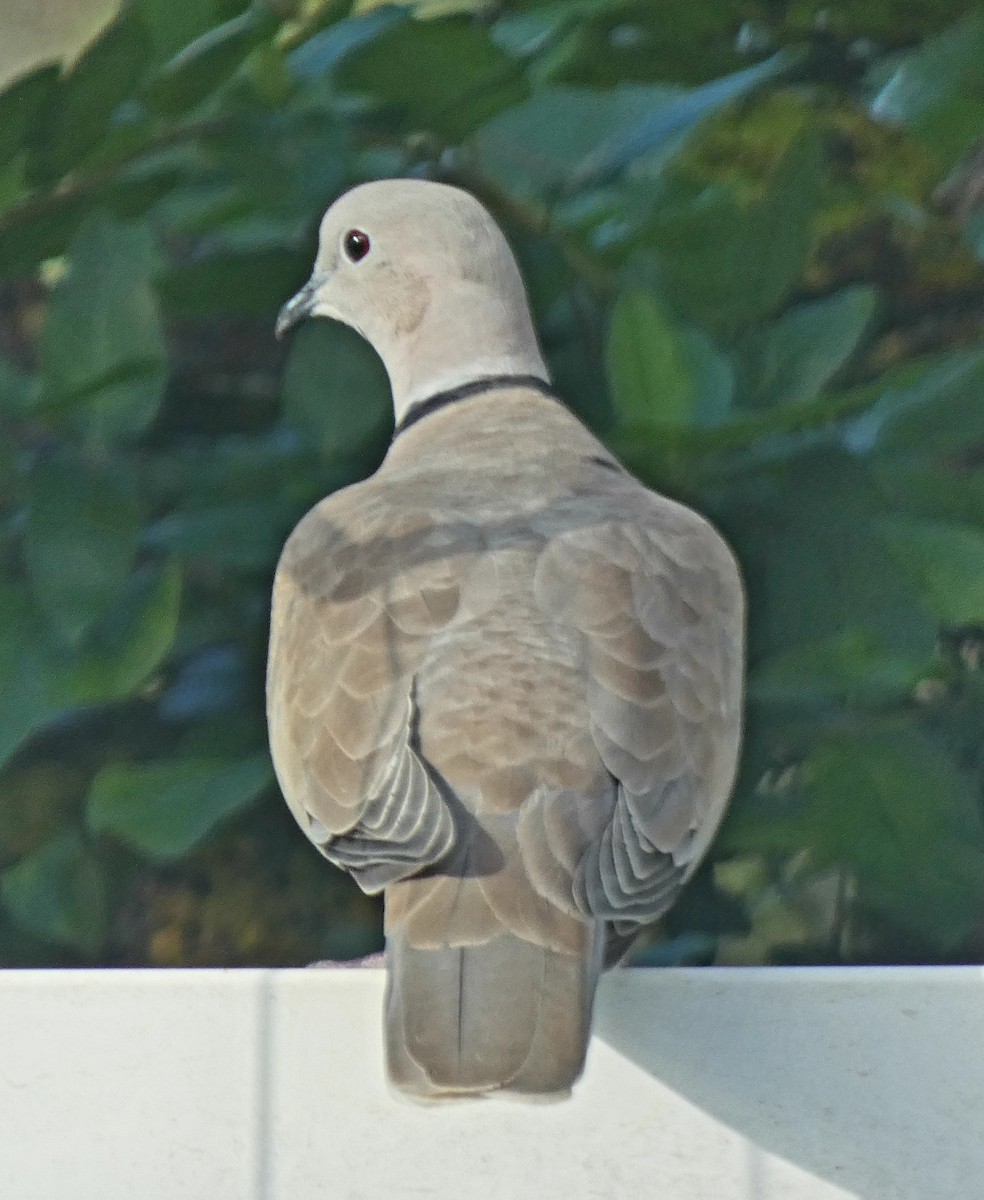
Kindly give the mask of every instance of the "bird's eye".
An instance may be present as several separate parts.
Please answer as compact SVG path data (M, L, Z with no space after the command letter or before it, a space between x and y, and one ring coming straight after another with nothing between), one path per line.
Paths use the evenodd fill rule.
M367 255L371 245L369 237L364 231L353 229L344 234L343 245L346 256L354 263L359 261Z

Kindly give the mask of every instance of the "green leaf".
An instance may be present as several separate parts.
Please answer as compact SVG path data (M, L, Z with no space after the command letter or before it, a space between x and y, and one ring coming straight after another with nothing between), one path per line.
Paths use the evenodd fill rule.
M969 218L963 230L965 239L979 260L984 261L984 207L979 207Z
M19 78L0 94L0 164L7 164L23 148L28 144L35 131L38 120L50 101L58 84L60 70L57 64L48 63Z
M745 540L738 547L753 598L750 608L750 629L756 646L768 647L769 654L796 653L805 645L838 637L846 630L863 630L889 653L913 661L927 661L933 652L938 623L921 603L909 577L890 550L875 523L883 512L881 496L863 462L833 450L818 450L798 456L777 469L765 502L754 508L755 519L740 530Z
M617 300L611 319L607 351L607 368L614 403L622 422L633 425L659 424L686 425L692 419L696 396L696 388L679 332L654 296L642 291L624 292Z
M973 11L944 33L923 43L903 58L900 64L871 102L871 112L879 120L903 124L919 136L945 164L952 164L976 142L984 125L984 75L980 69L984 57L984 13Z
M815 399L856 350L874 314L878 292L870 286L852 286L821 300L797 306L752 339L746 355L747 370L750 377L750 399L755 405L801 404Z
M913 464L886 455L873 462L879 487L886 500L886 508L893 513L910 515L919 518L941 519L984 528L984 465L970 471Z
M88 958L95 958L104 943L108 922L108 896L105 875L98 861L84 846L77 834L66 831L4 872L0 878L0 897L11 916L25 930L43 938L72 948Z
M682 89L667 86L623 84L605 92L567 86L549 86L538 90L526 101L497 114L476 132L470 143L484 170L515 194L541 196L559 192L594 151L614 138L619 130L631 128L653 114L668 110L684 94Z
M0 628L3 632L0 642L0 767L4 764L28 736L70 704L64 649L56 644L40 615L25 592L0 582Z
M300 328L294 337L283 380L286 417L304 433L325 459L335 461L357 455L378 441L393 417L387 378L380 359L364 340L348 328L334 322L312 321Z
M214 758L177 758L164 762L143 765L115 764L104 767L96 776L90 788L87 811L88 825L94 832L110 834L152 858L165 861L183 856L201 841L220 821L245 808L274 779L268 755L264 753L236 761Z
M692 89L666 85L621 84L604 90L552 85L537 90L530 99L497 115L476 133L473 144L484 167L512 191L535 195L559 191L576 192L608 182L626 168L638 162L655 168L677 151L702 120L789 68L791 59L779 54L765 63Z
M680 329L681 350L689 372L694 382L696 397L692 422L696 427L709 428L722 425L732 411L736 387L735 372L730 359L723 354L711 338L700 328L684 325Z
M255 3L245 12L206 32L184 48L161 68L145 89L144 98L154 112L171 117L187 112L203 101L219 88L243 62L248 55L277 29L279 21L272 9L261 3Z
M402 26L410 19L408 10L396 5L382 5L338 21L319 31L289 54L287 62L291 73L300 80L311 81L330 75L337 66L352 54L375 40L384 32L395 26Z
M984 389L984 349L951 353L929 364L916 382L904 387L888 387L872 411L857 420L851 434L856 444L886 450L912 450L934 454L963 449L984 438L984 405L980 402Z
M79 460L61 458L39 463L31 477L26 533L26 554L36 600L61 636L74 645L105 614L121 592L135 556L140 526L140 514L133 482L120 464L97 467Z
M746 326L775 310L801 274L811 242L823 168L822 146L816 132L809 128L792 142L768 184L764 195L743 209L728 188L710 187L659 212L653 225L652 237L668 298L702 323L733 329Z
M164 337L157 300L151 285L158 263L150 233L141 225L121 225L103 216L88 219L73 241L69 251L70 269L54 291L41 342L41 407L71 408L91 441L98 443L138 433L153 417L162 398L166 377Z
M106 133L112 116L120 104L135 91L149 62L150 45L140 13L128 4L72 66L59 84L57 94L48 106L48 118L45 131L39 145L40 154L38 166L43 177L54 179L60 177L81 160Z
M29 406L32 393L32 379L5 358L0 358L0 413L22 417Z
M69 691L76 703L92 703L123 699L132 694L162 662L174 643L178 628L181 593L181 571L177 562L171 561L161 567L140 569L131 576L113 608L91 632L69 674Z
M855 704L879 704L904 698L925 673L928 660L918 656L908 657L895 652L867 630L856 628L838 632L758 662L749 681L749 698L767 703L783 705L795 704L820 705L835 702Z
M628 165L654 154L672 153L699 123L722 108L788 71L796 60L793 55L782 52L752 67L679 93L637 119L616 130L582 160L569 183L570 191L608 182Z
M472 132L497 112L525 98L528 90L521 68L491 41L487 33L470 19L450 18L388 27L372 41L351 51L335 71L338 87L364 95L377 104L396 109L404 127L410 131L429 131L456 141Z
M910 577L927 605L944 623L953 625L984 624L984 531L964 525L939 521L919 521L890 518L882 520L880 527L889 549L901 567Z
M822 863L846 865L856 871L860 898L926 937L950 947L959 942L976 923L984 890L984 832L971 780L941 750L908 727L897 732L831 735L811 756L805 765L810 826L816 857Z
M222 252L201 257L195 261L172 267L161 279L160 292L167 316L182 318L211 318L218 314L230 313L269 317L271 330L277 308L296 286L297 280L310 265L306 256L285 248L278 247L247 253Z
M221 569L267 572L275 562L298 510L289 496L285 505L271 500L253 502L243 501L182 507L156 523L149 533L153 541L182 557L202 561Z
M206 33L216 24L219 11L223 6L215 0L198 0L194 5L176 4L171 0L136 0L136 5L140 10L154 49L154 59L160 62L173 58L182 49Z

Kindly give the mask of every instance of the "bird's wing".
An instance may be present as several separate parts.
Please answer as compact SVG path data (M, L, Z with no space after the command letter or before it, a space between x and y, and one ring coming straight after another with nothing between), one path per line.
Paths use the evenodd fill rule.
M577 638L585 677L592 738L606 767L618 782L616 803L599 827L598 814L586 811L586 800L572 793L539 793L524 807L519 841L534 884L558 903L594 917L627 929L664 911L704 853L723 814L733 780L741 733L744 603L739 571L725 543L706 521L683 507L638 488L624 516L611 516L557 533L540 554L535 581L537 602Z
M455 620L468 619L482 602L481 547L471 544L467 527L442 527L423 509L389 507L370 483L347 489L323 502L303 519L285 546L275 581L267 687L271 748L283 792L299 824L327 857L352 873L365 891L374 892L441 859L453 845L455 827L440 784L417 752L414 676L432 639Z

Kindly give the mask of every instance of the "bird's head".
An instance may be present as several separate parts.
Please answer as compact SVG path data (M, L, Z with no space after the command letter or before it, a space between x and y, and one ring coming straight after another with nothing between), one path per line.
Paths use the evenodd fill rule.
M386 180L361 185L342 195L327 211L320 226L319 247L310 281L281 309L276 326L278 337L306 317L330 317L353 327L375 347L390 375L397 416L427 395L489 374L529 374L549 378L537 342L520 273L507 241L485 208L472 195L448 185L418 180Z

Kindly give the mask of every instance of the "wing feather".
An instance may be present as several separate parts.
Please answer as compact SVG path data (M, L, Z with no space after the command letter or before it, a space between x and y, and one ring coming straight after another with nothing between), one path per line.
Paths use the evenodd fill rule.
M563 871L568 869L575 906L587 915L617 923L652 920L668 906L705 851L722 816L732 784L740 740L744 604L739 572L724 542L706 520L637 486L624 516L585 523L557 533L540 554L535 581L536 598L578 641L585 678L592 739L614 781L613 798L602 825L592 831L571 821L574 808L569 797L546 793L527 805L519 842L538 884L557 901Z
M365 891L377 891L446 857L454 846L455 823L441 783L420 756L415 745L414 678L433 639L460 617L464 595L469 613L476 609L473 553L448 555L448 538L425 513L401 513L398 521L388 520L385 508L374 516L370 493L358 486L330 498L309 513L289 539L278 568L274 591L268 683L271 744L281 788L299 824L328 858L352 872ZM478 592L488 588L489 571L481 571Z

